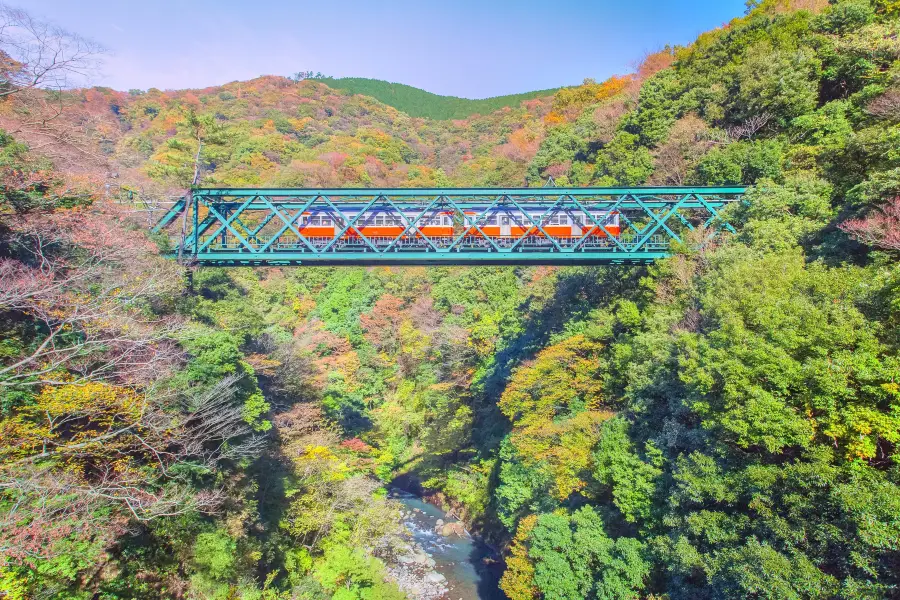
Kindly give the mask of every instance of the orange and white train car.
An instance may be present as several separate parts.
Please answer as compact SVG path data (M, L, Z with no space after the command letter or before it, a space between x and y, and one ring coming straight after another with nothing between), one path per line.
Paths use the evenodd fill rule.
M357 218L362 207L345 207L338 213L328 206L304 212L296 224L299 231L307 238L333 238L348 225L352 225L343 235L344 239L358 237L360 233L368 238L396 238L405 233L410 237L448 238L457 236L464 231L469 236L486 236L491 238L516 239L525 236L544 236L544 232L553 238L569 238L618 236L620 232L619 216L616 212L590 211L590 219L585 212L559 209L547 215L548 207L527 207L530 219L518 210L499 208L484 212L487 207L465 210L464 217L455 211L434 210L415 221L421 213L415 210L398 211L391 207L371 207L361 216Z

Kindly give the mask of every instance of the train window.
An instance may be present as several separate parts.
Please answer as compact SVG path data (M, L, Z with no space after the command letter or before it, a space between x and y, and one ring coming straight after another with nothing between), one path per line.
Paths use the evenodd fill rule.
M377 227L378 226L384 225L384 216L382 215L376 215L374 223Z
M565 215L555 214L550 216L547 222L548 225L563 225L567 224L567 218Z
M493 226L497 225L497 217L496 213L494 213L489 216L487 220L487 224Z

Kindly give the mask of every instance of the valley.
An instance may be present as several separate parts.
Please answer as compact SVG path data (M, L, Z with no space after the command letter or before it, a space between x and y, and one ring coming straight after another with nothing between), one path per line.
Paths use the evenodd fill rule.
M649 53L631 73L578 85L480 101L454 99L371 79L295 79L272 75L207 88L178 90L32 86L7 44L0 98L0 597L4 600L403 600L601 600L886 599L900 597L900 5L892 0L763 0L690 44ZM666 223L681 235L668 256L650 264L354 266L207 266L172 258L191 222L183 212L155 234L150 228L188 190L201 188L542 188L551 180L559 187L728 186L747 191L721 211L735 231L718 236L673 218ZM242 226L252 230L264 218L250 215Z

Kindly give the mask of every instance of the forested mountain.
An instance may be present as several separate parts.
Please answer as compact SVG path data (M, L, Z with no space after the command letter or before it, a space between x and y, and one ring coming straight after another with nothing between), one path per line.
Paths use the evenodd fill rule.
M480 99L470 99L438 95L411 86L374 79L346 77L340 78L326 78L315 78L333 89L372 97L413 117L423 117L433 119L462 119L477 114L485 114L507 107L515 107L523 101L541 97L552 96L558 89L551 89Z
M635 74L558 90L490 113L456 120L419 119L370 97L334 90L326 82L268 77L199 90L121 92L98 88L55 94L22 88L0 100L0 330L0 598L388 599L433 597L392 575L406 548L399 508L383 488L402 475L453 510L501 551L505 564L501 587L511 599L900 599L900 4L893 0L762 0L744 15L690 44L650 55ZM199 142L201 184L240 186L536 186L552 175L558 185L747 184L747 202L726 215L738 232L713 244L687 244L651 267L185 268L159 255L171 242L147 236L142 205L175 195L192 181Z

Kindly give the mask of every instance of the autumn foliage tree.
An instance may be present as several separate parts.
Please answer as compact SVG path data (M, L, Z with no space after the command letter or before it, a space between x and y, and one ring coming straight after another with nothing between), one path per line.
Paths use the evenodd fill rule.
M894 251L900 251L900 197L895 197L882 206L873 210L871 214L864 218L846 221L840 225L841 229L862 243L882 249Z

